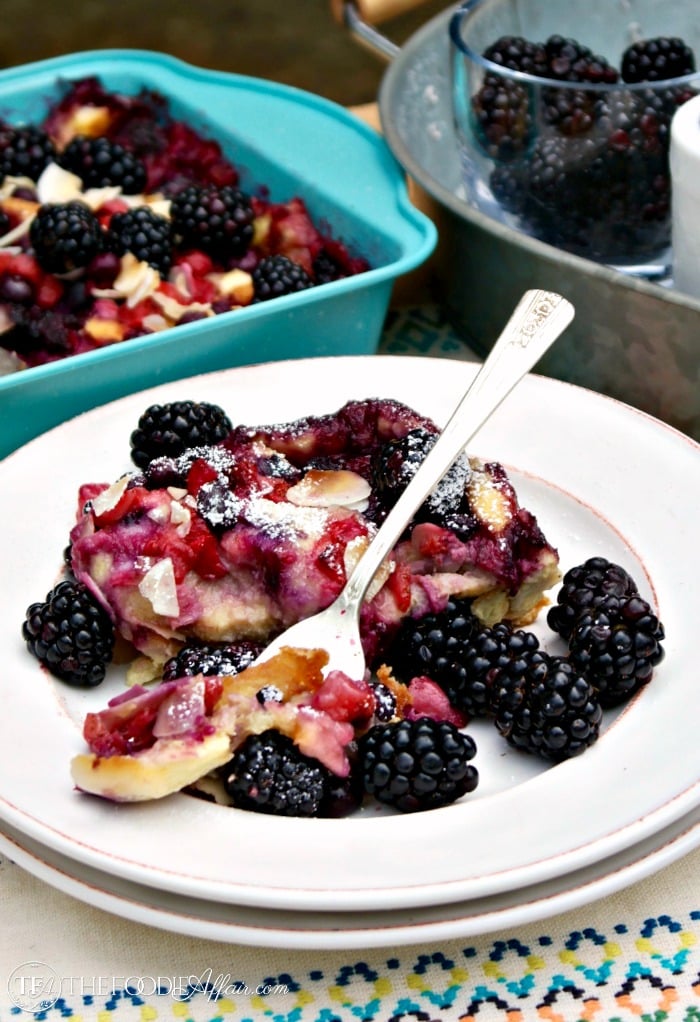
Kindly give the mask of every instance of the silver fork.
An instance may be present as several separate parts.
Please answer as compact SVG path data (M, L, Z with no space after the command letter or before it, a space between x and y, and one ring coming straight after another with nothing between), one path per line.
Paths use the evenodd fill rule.
M519 381L538 361L574 318L574 307L559 294L542 290L532 290L525 293L489 354L433 446L389 513L354 569L343 590L332 604L322 611L293 625L269 644L258 659L258 663L268 659L283 647L326 649L330 657L324 673L339 669L357 681L363 677L366 665L359 630L360 610L368 589L378 569L391 552L414 513L446 473L475 434Z

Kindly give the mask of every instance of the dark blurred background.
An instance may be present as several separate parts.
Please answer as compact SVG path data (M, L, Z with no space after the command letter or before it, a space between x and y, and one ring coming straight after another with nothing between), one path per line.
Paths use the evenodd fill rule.
M348 106L374 102L386 64L362 47L332 16L329 0L298 0L286 3L273 0L61 0L2 0L0 7L0 66L5 67L81 50L125 47L162 51L202 67L261 77L303 88ZM445 8L448 2L428 0L416 9L379 27L382 32L400 45L428 19Z

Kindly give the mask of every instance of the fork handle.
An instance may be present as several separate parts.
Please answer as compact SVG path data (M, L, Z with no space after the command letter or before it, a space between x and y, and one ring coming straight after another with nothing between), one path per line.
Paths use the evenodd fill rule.
M343 602L349 607L359 607L378 568L391 552L414 513L446 473L478 430L526 373L531 370L574 318L574 307L559 294L542 290L530 290L525 293L479 371L436 441L377 532L349 578L342 595Z

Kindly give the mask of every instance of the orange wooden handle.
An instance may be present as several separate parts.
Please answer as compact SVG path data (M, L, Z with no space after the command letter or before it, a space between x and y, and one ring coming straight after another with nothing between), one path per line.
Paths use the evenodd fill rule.
M369 25L376 25L399 16L423 4L426 0L354 0L355 6L360 17ZM344 0L331 0L331 8L334 16L338 21L343 22L343 12Z

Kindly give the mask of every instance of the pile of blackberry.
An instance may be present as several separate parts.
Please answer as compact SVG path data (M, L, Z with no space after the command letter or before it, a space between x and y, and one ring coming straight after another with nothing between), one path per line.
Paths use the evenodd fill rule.
M490 715L499 731L512 745L556 762L578 755L598 739L603 710L624 702L651 680L653 671L663 658L664 629L626 570L602 557L594 557L566 572L556 603L548 612L548 625L569 644L566 658L545 652L534 633L502 623L486 628L471 615L469 599L451 599L443 611L404 621L384 658L400 681L407 683L415 676L428 675L443 688L453 706L470 717Z
M678 78L696 71L694 54L682 39L661 37L635 43L622 54L619 70L576 40L554 35L541 44L518 37L503 37L482 53L492 63L548 81L546 87L488 72L471 102L475 138L494 165L490 173L490 188L498 202L536 236L556 246L590 258L605 261L633 261L651 248L660 248L669 242L670 178L669 161L670 125L674 111L693 94ZM619 87L602 93L588 87L602 84ZM627 84L654 83L649 89L626 89ZM667 80L668 88L657 86Z

